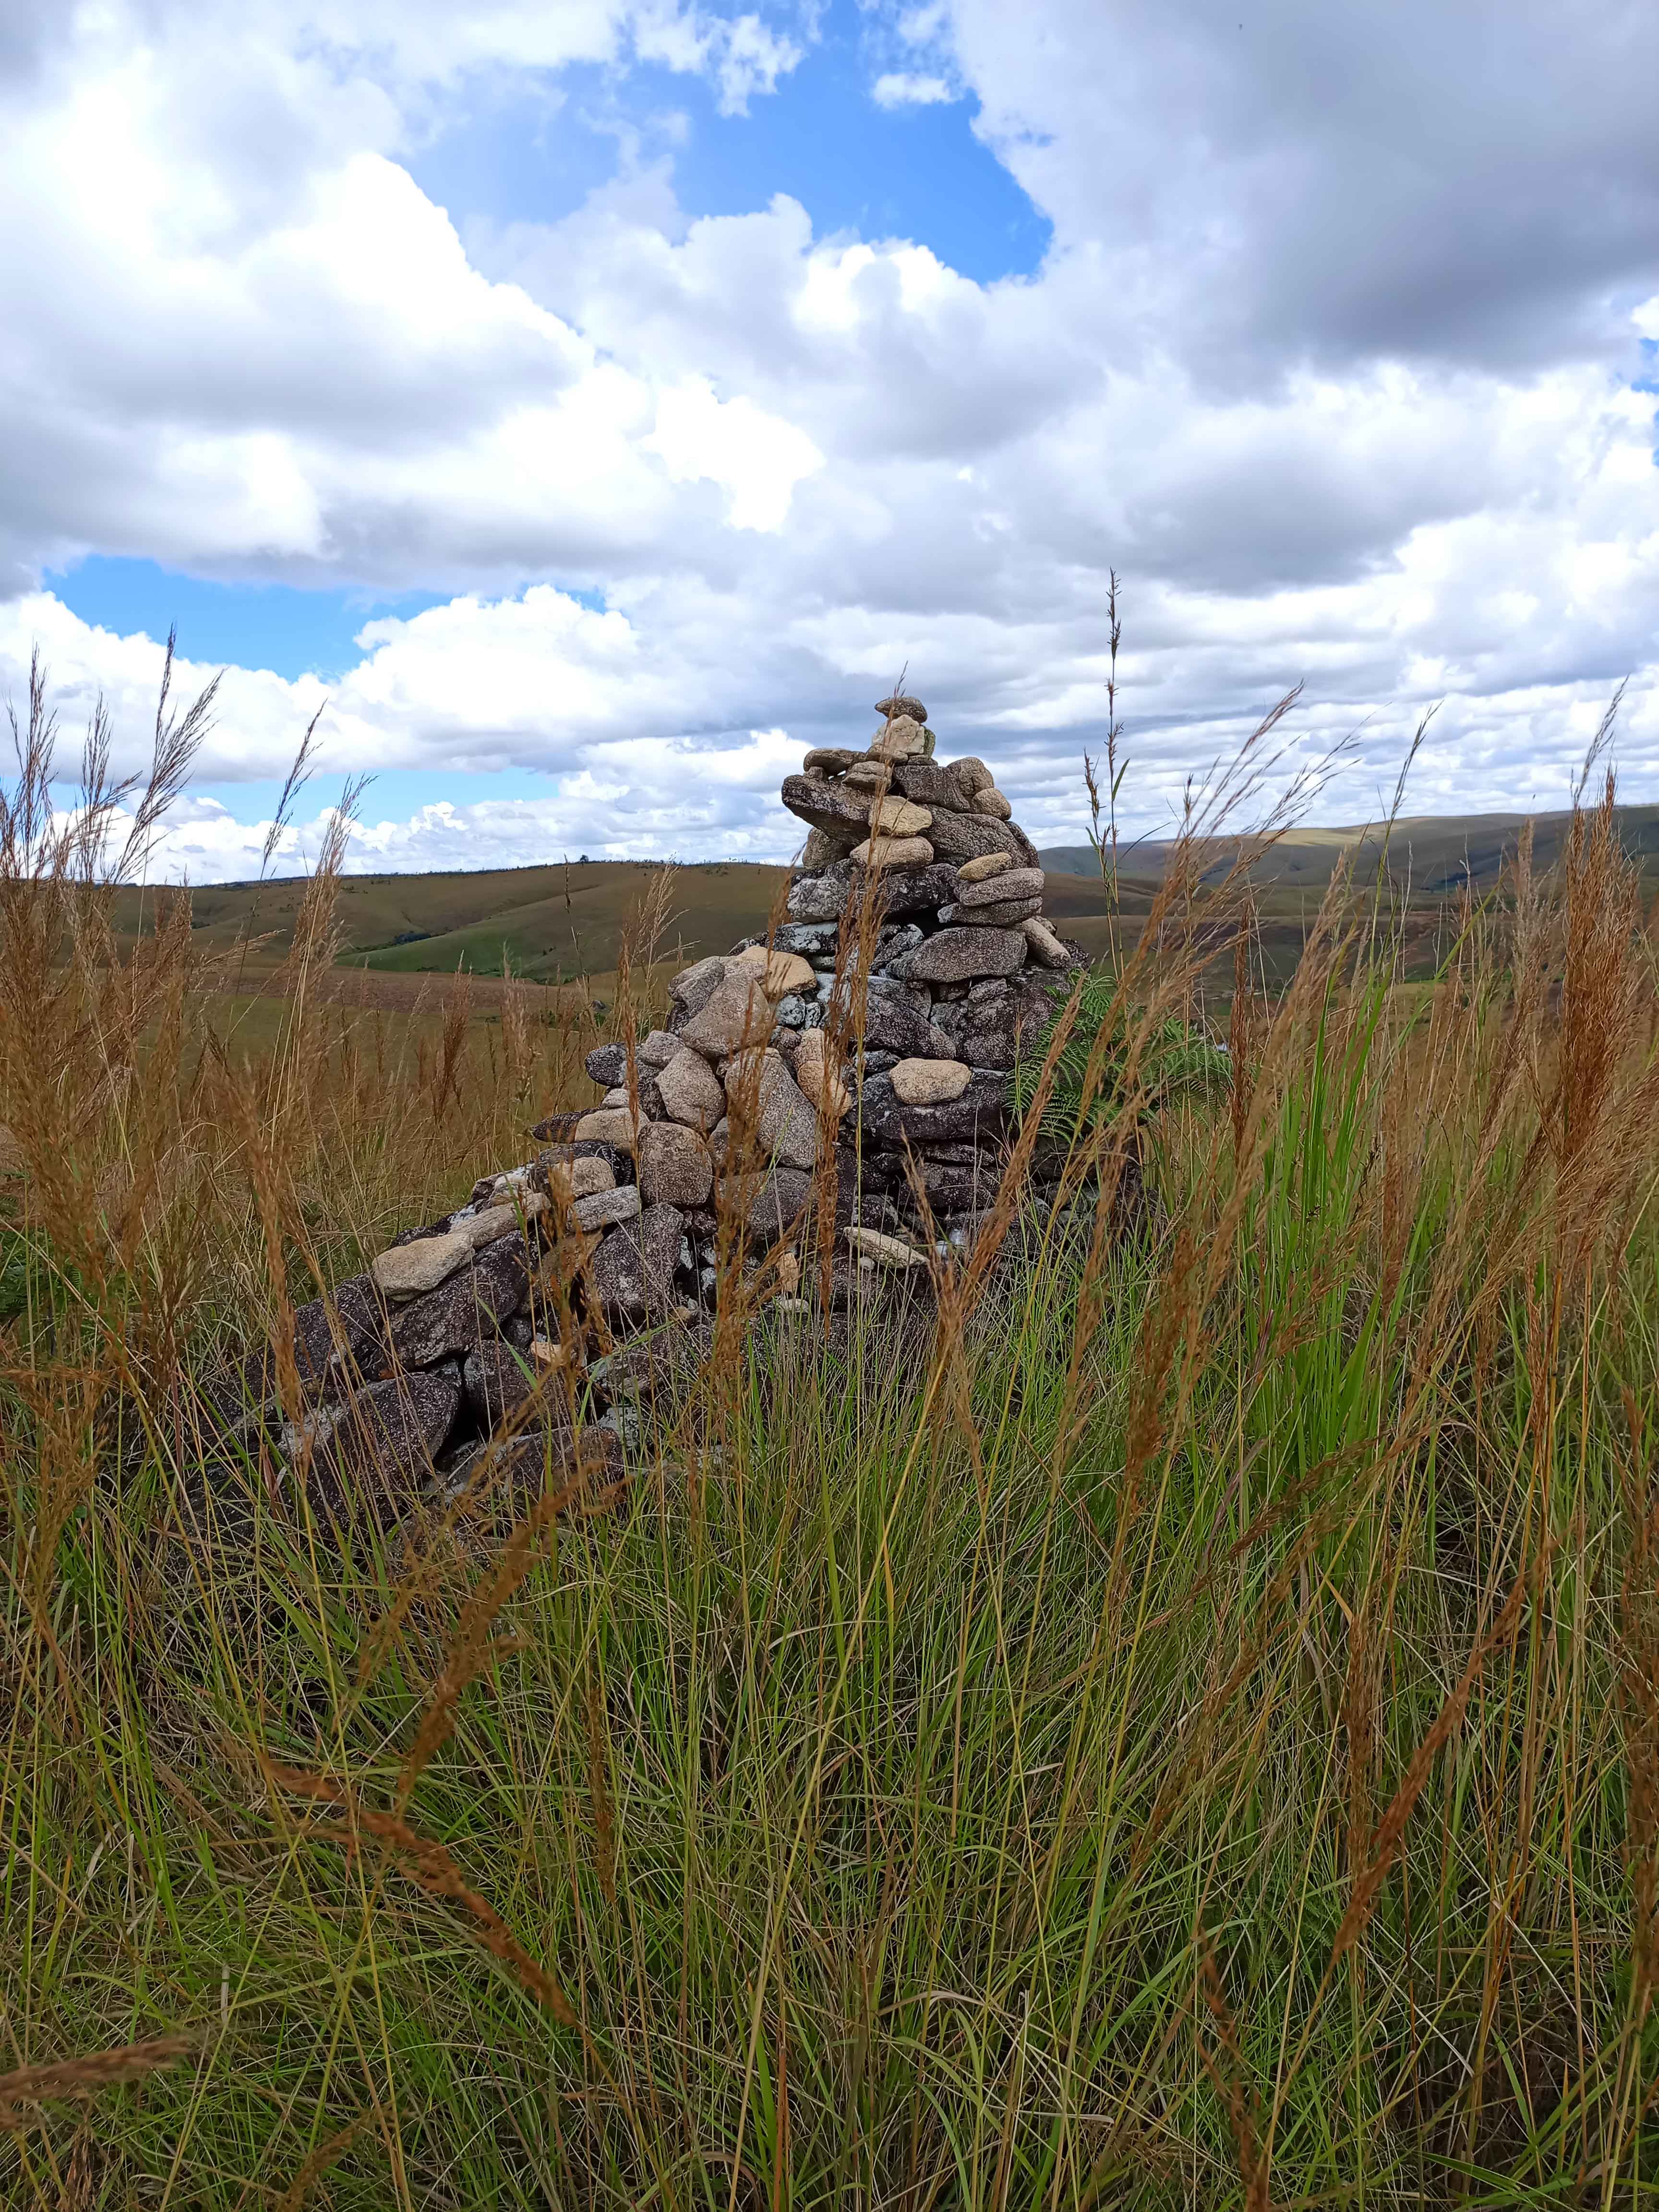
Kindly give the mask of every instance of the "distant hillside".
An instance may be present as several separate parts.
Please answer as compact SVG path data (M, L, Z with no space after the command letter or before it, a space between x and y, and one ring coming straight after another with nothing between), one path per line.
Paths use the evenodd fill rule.
M1468 884L1480 890L1495 884L1505 862L1512 859L1527 816L1518 813L1450 817L1408 817L1395 823L1389 843L1389 875L1399 887L1431 899L1455 896ZM1340 859L1347 854L1357 880L1373 874L1383 851L1383 832L1376 827L1297 827L1276 842L1253 870L1259 882L1290 889L1322 891ZM1659 805L1619 808L1620 833L1626 851L1644 860L1659 858ZM1157 880L1172 848L1168 841L1124 842L1119 863L1124 876ZM1565 811L1533 817L1534 865L1546 868L1558 858L1571 817ZM1087 845L1048 848L1039 856L1048 872L1099 878L1100 865L1094 849ZM1235 840L1215 841L1206 877L1219 878L1232 865L1239 846Z
M613 969L623 935L645 900L657 863L598 862L492 871L347 877L341 881L337 915L343 935L342 963L380 972L453 974L459 965L478 975L500 975L506 962L514 975L548 984ZM782 866L709 863L674 870L668 924L659 956L693 959L761 929L788 875ZM262 941L253 967L274 966L289 947L305 883L301 878L264 883L204 886L190 893L197 942L210 949L230 950L246 931ZM118 903L117 924L130 934L150 923L156 895L126 893Z
M623 935L645 901L659 863L602 861L489 871L346 877L340 884L341 966L388 979L469 973L550 984L612 973ZM1389 854L1392 878L1414 909L1413 933L1431 947L1442 924L1442 907L1468 884L1486 890L1515 849L1524 817L1498 815L1454 819L1417 818L1396 823ZM668 924L658 956L680 964L762 930L781 896L788 871L763 864L711 863L673 870ZM1118 921L1109 917L1097 856L1086 844L1044 850L1048 912L1064 932L1097 956L1148 909L1171 848L1166 841L1122 848ZM1357 883L1372 878L1382 847L1373 829L1298 829L1279 840L1256 866L1261 915L1288 963L1340 856L1350 854ZM232 951L248 935L256 942L238 969L253 987L289 951L305 880L290 878L262 884L205 885L189 893L196 940L206 951ZM1622 809L1618 818L1627 850L1659 861L1659 805ZM151 927L166 894L124 892L117 904L118 927L129 938ZM1540 868L1557 859L1570 817L1556 813L1536 819L1534 846ZM1235 841L1214 845L1206 875L1217 879L1233 864Z

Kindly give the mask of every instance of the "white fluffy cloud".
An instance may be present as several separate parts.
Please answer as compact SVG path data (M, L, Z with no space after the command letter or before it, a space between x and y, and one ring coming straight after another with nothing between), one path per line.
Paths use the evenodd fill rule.
M811 210L758 185L752 214L689 221L666 164L641 159L558 222L454 226L405 166L454 100L528 71L555 106L567 64L654 63L703 78L730 110L811 65L811 20L608 0L445 10L424 0L156 1L21 18L0 57L0 282L15 310L0 330L0 678L41 644L69 720L104 689L131 756L149 720L160 647L86 627L39 586L41 571L89 551L145 556L204 575L454 595L412 620L370 623L323 723L331 767L544 773L546 799L428 808L364 830L357 865L417 866L597 850L782 855L792 837L772 793L799 744L850 732L905 663L950 748L987 753L1039 838L1076 834L1079 750L1098 740L1107 568L1127 580L1126 688L1139 819L1147 823L1283 689L1305 679L1297 756L1362 732L1323 811L1368 812L1423 704L1446 697L1413 796L1418 809L1559 804L1607 692L1632 675L1620 760L1633 793L1659 775L1659 484L1641 343L1659 328L1659 227L1627 52L1608 78L1562 53L1659 38L1610 5L1577 21L1523 7L1480 105L1459 106L1442 82L1466 35L1437 10L1402 37L1397 12L1279 5L1230 36L1193 9L1118 11L1042 0L1042 37L981 0L893 15L871 96L896 107L975 90L982 131L1056 224L1036 277L978 284L913 242L818 235ZM323 687L233 668L203 772L221 783L281 773ZM205 803L176 827L167 865L198 875L243 873L262 836Z

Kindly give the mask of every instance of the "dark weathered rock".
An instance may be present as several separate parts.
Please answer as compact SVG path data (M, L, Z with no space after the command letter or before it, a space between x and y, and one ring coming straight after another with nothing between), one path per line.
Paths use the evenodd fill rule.
M935 1009L935 1024L953 1039L957 1056L977 1068L1012 1069L1021 1054L1033 1053L1057 1007L1045 978L1024 972L1014 981L992 981L976 984L962 1001Z
M597 1046L586 1055L584 1064L586 1073L592 1080L608 1089L624 1084L627 1073L627 1054L625 1046L619 1041Z
M613 1403L629 1399L638 1402L660 1419L672 1419L681 1408L710 1349L713 1331L706 1322L688 1326L672 1322L633 1339L590 1367L587 1382L604 1401Z
M510 1237L483 1249L472 1264L459 1270L435 1291L402 1307L392 1318L388 1333L389 1347L396 1364L405 1369L428 1368L445 1358L464 1353L497 1334L500 1322L523 1307L529 1294L529 1273L523 1241Z
M464 1389L473 1415L483 1430L490 1431L533 1397L540 1401L540 1419L568 1425L563 1390L556 1384L545 1388L545 1370L538 1371L535 1361L510 1344L499 1339L477 1346L466 1356L463 1370Z
M951 813L942 811L936 815L928 836L940 860L963 860L994 852L1007 852L1023 863L1030 849L1020 832L1012 826L988 816L974 813Z
M1042 901L1037 895L973 907L958 905L940 916L941 921L948 920L956 926L980 926L1006 929L1018 928L1027 918L1040 916ZM1028 957L1032 950L1028 938Z
M368 1277L361 1275L337 1284L330 1297L313 1300L297 1310L295 1317L294 1352L302 1392L307 1402L337 1400L361 1383L378 1380L388 1371L384 1346L385 1309ZM279 1386L274 1358L263 1352L255 1354L243 1377L261 1400L274 1400Z
M926 1146L942 1141L992 1145L1000 1138L1008 1122L1007 1082L1002 1076L976 1073L963 1094L957 1100L930 1106L904 1106L896 1098L890 1077L866 1084L864 1095L864 1126L866 1136L878 1146L898 1147L908 1139L912 1146Z
M672 1206L660 1204L647 1207L638 1221L609 1231L588 1265L589 1291L610 1321L623 1322L653 1314L665 1314L675 1302L675 1278L684 1229L684 1215Z
M951 1040L910 998L898 992L878 994L872 990L867 998L865 1034L866 1048L892 1053L900 1058L915 1057L945 1059L955 1057Z
M919 699L911 695L896 693L876 703L875 711L890 719L907 718L925 726L927 717L926 708Z
M719 956L709 956L681 971L669 985L669 996L678 1012L671 1026L677 1030L702 1011L723 980L727 963Z
M938 862L927 867L884 873L880 878L880 903L882 915L888 919L912 914L932 914L955 896L957 882L955 866Z
M907 957L898 972L907 981L949 983L989 976L1006 976L1018 971L1026 961L1028 948L1024 936L1016 931L969 926L941 930Z
M843 783L817 780L803 775L793 775L785 779L781 794L784 805L799 817L849 849L866 838L871 833L871 793L853 789Z
M573 1112L562 1112L548 1115L535 1124L530 1133L532 1138L539 1143L554 1146L571 1140L574 1136L577 1125L583 1117L582 1114Z
M306 1489L312 1505L325 1517L344 1524L364 1512L385 1527L402 1516L414 1503L431 1474L433 1462L453 1425L462 1395L453 1370L402 1376L368 1386L353 1396L311 1462Z
M910 801L933 810L968 811L969 799L957 779L931 760L922 759L897 763L893 769L892 788Z

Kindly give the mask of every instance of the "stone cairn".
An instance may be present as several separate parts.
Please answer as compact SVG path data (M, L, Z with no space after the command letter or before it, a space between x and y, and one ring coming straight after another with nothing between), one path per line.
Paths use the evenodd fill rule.
M921 701L898 695L878 703L884 721L866 750L816 749L782 785L782 802L811 829L788 888L786 917L726 956L702 958L673 978L666 1028L591 1051L585 1065L605 1094L592 1110L543 1121L536 1160L481 1180L459 1212L399 1238L368 1270L298 1314L294 1347L307 1413L272 1439L320 1505L336 1516L368 1499L380 1519L395 1517L426 1490L452 1495L502 1443L529 1476L579 1458L619 1475L643 1396L680 1398L707 1349L724 1266L799 1311L802 1261L831 1253L831 1304L904 1280L925 1294L931 1256L969 1248L999 1188L1007 1153L1011 1071L1054 1014L1056 986L1083 957L1043 920L1042 866L987 766L975 757L939 763ZM275 1362L260 1368L267 1431L276 1429ZM1042 1163L1023 1203L1046 1210Z

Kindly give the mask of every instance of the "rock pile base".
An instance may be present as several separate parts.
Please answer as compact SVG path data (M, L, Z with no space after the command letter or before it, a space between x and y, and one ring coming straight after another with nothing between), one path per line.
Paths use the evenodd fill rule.
M299 1312L294 1345L306 1419L276 1431L281 1455L304 1474L314 1504L337 1517L367 1503L384 1522L431 1486L464 1486L482 1451L503 1435L532 1475L585 1455L598 1479L620 1473L642 1393L677 1401L705 1352L724 1265L790 1299L817 1255L832 1250L830 1296L844 1303L868 1278L926 1278L931 1250L965 1252L997 1194L1007 1154L1012 1070L1037 1043L1079 954L1042 919L1043 877L1036 854L981 760L939 761L921 702L897 696L878 704L884 722L865 750L815 749L782 787L782 801L810 830L781 915L765 935L686 968L672 981L665 1028L589 1053L586 1070L603 1094L591 1110L541 1123L536 1158L481 1182L458 1212L401 1237L362 1275ZM276 1425L277 1362L264 1355L240 1377L246 1424Z

